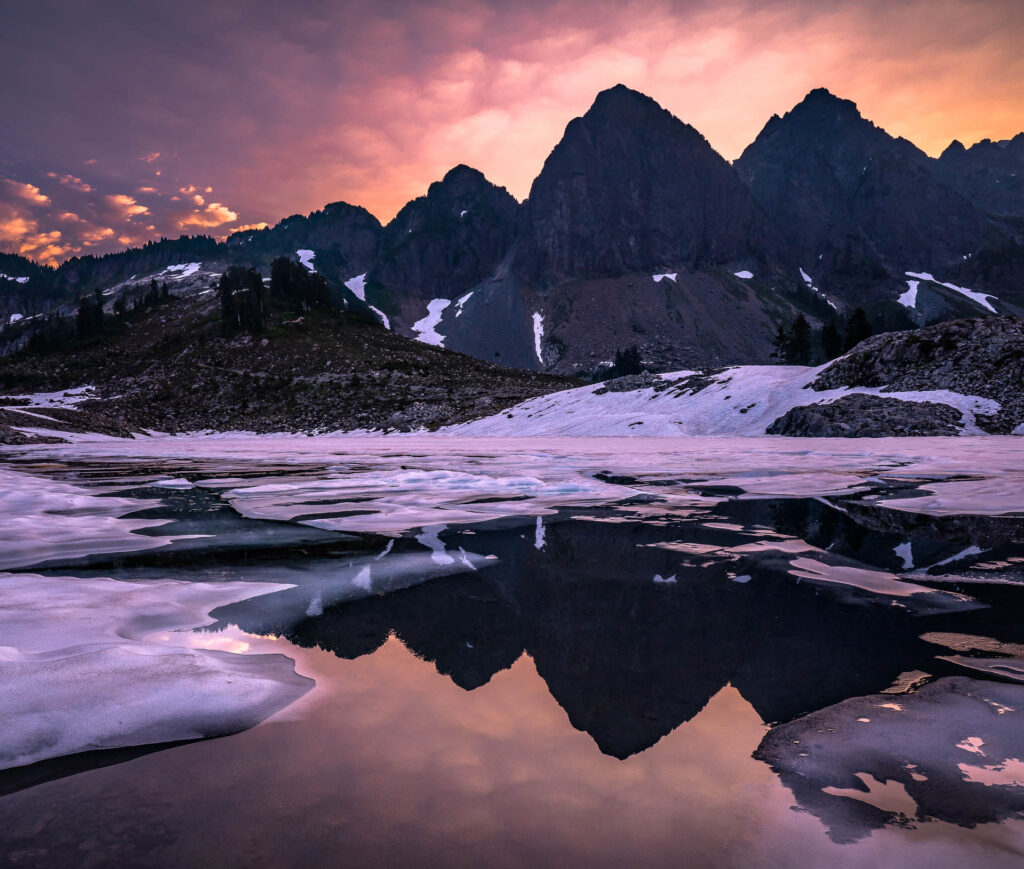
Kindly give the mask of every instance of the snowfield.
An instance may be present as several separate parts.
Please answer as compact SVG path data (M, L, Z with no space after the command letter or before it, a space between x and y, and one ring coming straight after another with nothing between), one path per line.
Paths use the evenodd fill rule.
M857 387L815 392L808 387L827 366L814 368L799 366L738 366L710 376L708 385L696 391L701 383L687 384L694 372L679 372L661 375L662 385L621 392L607 391L607 384L596 384L538 397L486 418L446 428L446 433L469 436L540 437L568 435L575 436L762 436L770 424L794 407L829 402L852 393L883 394L887 397L909 401L931 401L950 405L962 413L963 434L983 434L975 423L975 413L992 414L1000 409L997 401L945 391L883 392L880 387Z

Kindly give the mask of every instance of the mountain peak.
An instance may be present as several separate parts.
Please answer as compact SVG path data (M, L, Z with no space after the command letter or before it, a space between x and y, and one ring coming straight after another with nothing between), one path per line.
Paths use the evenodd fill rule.
M460 163L448 171L442 178L442 183L448 183L461 180L467 180L488 182L486 178L480 171L465 164Z
M659 103L649 96L626 86L622 84L618 84L610 88L599 92L585 117L590 118L597 116L612 114L617 117L621 117L623 113L662 113L669 114Z
M836 96L826 88L820 87L811 90L794 108L789 114L798 116L811 114L816 115L826 114L835 117L854 117L860 120L861 116L857 105L852 101Z

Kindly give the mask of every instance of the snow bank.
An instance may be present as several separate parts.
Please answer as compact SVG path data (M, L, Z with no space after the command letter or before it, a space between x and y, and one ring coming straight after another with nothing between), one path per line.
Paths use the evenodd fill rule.
M850 393L882 394L880 388L856 387L817 392L808 388L825 366L814 368L799 366L739 366L711 376L708 386L701 383L687 384L692 372L680 372L662 375L663 385L622 392L606 392L604 384L586 386L531 399L493 416L443 429L447 433L474 436L692 436L721 435L761 436L770 424L795 406L830 402ZM936 401L955 407L962 413L965 433L980 433L973 421L976 413L990 414L998 411L998 403L988 399L939 390L931 391L885 392L884 396L909 401Z
M95 386L85 385L71 389L47 393L22 394L8 397L29 401L28 407L39 409L44 408L73 408L82 402L95 396ZM10 406L16 409L27 407L24 405Z
M443 312L452 303L447 299L433 299L428 304L428 312L426 316L413 324L412 329L418 341L443 348L445 337L436 331L441 321Z
M4 738L0 742L0 770L85 751L154 744L223 735L247 729L296 700L312 687L312 681L295 674L292 661L280 655L245 655L185 647L157 634L196 627L209 622L209 609L280 590L288 586L248 583L209 584L168 581L130 583L107 579L88 579L0 573L0 683L0 717L4 722Z

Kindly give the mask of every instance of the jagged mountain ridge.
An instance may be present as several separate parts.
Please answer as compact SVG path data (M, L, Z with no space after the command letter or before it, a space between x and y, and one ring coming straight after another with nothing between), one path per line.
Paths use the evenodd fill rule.
M1004 244L1007 232L986 213L946 183L929 157L907 140L893 137L861 116L854 102L836 97L824 89L816 89L784 117L774 116L737 161L735 166L751 191L790 240L802 266L847 305L896 300L906 288L906 272L936 274L944 281L981 247ZM949 316L957 311L932 312Z
M954 145L937 161L864 119L854 104L818 88L782 118L775 116L732 168L700 134L644 95L620 85L600 93L587 114L570 122L522 205L475 170L458 165L384 227L363 208L336 202L306 217L294 215L267 229L236 233L221 244L205 236L162 241L106 257L79 257L52 271L16 257L6 269L17 277L33 273L28 285L0 279L0 316L33 312L92 288L165 273L168 266L196 261L213 274L232 263L252 263L265 270L274 255L301 259L329 279L341 304L359 309L365 300L385 313L397 331L509 366L568 372L599 367L618 350L636 344L649 365L663 369L698 363L767 362L774 329L803 311L814 323L862 305L895 326L990 313L1020 313L1024 304L1024 231L1014 222L1014 187L989 210L980 206L991 188L1012 177L1024 135L1003 143L980 143L961 154Z

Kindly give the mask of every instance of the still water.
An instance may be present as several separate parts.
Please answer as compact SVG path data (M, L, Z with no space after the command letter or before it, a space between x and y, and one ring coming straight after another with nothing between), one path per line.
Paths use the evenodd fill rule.
M11 866L622 866L1013 866L1024 856L1024 518L981 516L930 517L878 507L875 494L753 499L710 487L680 506L649 494L608 504L409 530L398 536L330 531L299 523L340 513L309 498L291 522L242 517L221 495L248 473L234 466L219 485L212 467L55 463L16 466L27 477L68 482L104 497L141 500L123 519L161 521L132 531L173 542L132 552L119 547L17 565L18 570L44 579L279 583L292 587L216 607L196 630L151 630L159 644L233 655L283 655L315 686L257 725L232 735L77 754L0 772L0 861ZM316 479L316 470L263 466L253 476Z

